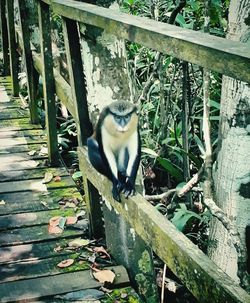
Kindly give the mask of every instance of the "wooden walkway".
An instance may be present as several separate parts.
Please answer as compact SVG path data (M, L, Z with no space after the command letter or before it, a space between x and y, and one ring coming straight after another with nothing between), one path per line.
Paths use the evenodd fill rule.
M82 251L70 251L66 249L57 252L55 248L59 247L66 248L72 239L81 237L86 239L89 235L84 224L80 226L67 226L61 234L51 234L48 230L49 219L55 216L74 216L84 208L84 204L70 176L64 167L56 168L50 168L47 163L46 148L46 138L45 131L39 126L29 124L29 111L23 107L19 98L11 98L9 91L11 87L9 78L1 77L0 82L0 302L14 302L30 300L35 303L38 298L43 298L43 302L54 302L51 296L69 292L91 288L98 288L101 284L92 278L89 269L89 263L83 261L79 262L78 258ZM128 278L123 266L111 267L117 275L115 280L117 285L128 283ZM76 261L72 266L62 269L57 267L57 263L72 257ZM51 181L44 184L43 179L46 172L52 173L54 177L59 175L62 181ZM74 208L63 208L60 202L63 198L66 201L81 202Z

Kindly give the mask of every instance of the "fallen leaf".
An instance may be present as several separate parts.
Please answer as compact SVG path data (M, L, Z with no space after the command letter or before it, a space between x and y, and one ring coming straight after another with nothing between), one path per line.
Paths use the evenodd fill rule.
M56 176L55 178L54 176L54 181L56 182L60 182L61 181L61 177L60 176Z
M48 208L48 203L45 201L41 201L40 203L47 208Z
M98 280L101 283L110 282L108 283L113 283L115 277L115 273L113 271L109 270L100 270L102 271L93 272L93 275L97 281Z
M42 146L40 151L39 154L39 155L43 156L48 155L48 148L44 146Z
M87 246L90 242L88 239L84 239L78 238L68 243L68 245L69 247L73 247L78 248L78 247Z
M32 150L27 153L27 154L31 156L34 156L36 154L36 150Z
M63 268L71 266L74 262L74 259L67 259L65 260L64 260L57 264L57 265L59 268Z
M78 219L76 218L78 217L67 217L66 220L66 225L72 225L76 223Z
M109 259L110 257L110 256L104 248L103 246L99 247L94 247L93 251L98 253L102 253L108 257Z
M66 208L74 208L77 206L72 202L66 202L65 207Z
M49 172L46 172L42 181L43 184L49 183L53 178L53 174Z
M54 252L61 252L63 249L60 245L54 248Z
M61 217L60 216L56 216L51 218L50 217L49 224L50 226L54 227L59 225L59 222Z
M49 224L48 230L49 234L61 234L63 231L60 227L56 226L50 226Z
M0 205L5 205L7 203L3 200L1 200L0 203Z

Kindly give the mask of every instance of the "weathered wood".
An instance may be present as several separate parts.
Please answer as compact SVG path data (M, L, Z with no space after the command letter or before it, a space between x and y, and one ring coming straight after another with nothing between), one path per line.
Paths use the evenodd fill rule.
M45 135L45 131L41 129L23 130L6 130L2 129L0 133L0 139L7 138L25 137L27 137L40 136Z
M41 148L44 147L44 142L36 143L32 142L31 144L27 144L11 146L6 146L5 148L3 145L1 149L0 147L0 153L3 154L8 154L22 152L27 152L35 150L38 152L40 152Z
M53 71L53 61L51 43L51 38L50 15L49 6L42 2L38 2L39 27L40 31L40 40L43 68L42 74L43 76L43 88L45 104L45 111L47 135L47 139L49 160L51 165L55 166L59 165L59 156L57 134L56 112L55 95L55 87Z
M79 148L78 153L82 171L94 186L98 188L100 193L109 202L119 215L123 216L131 225L139 236L152 247L153 251L158 255L195 296L199 300L203 302L249 302L250 296L229 277L225 274L205 255L188 239L180 232L163 216L149 203L138 194L126 200L122 196L122 203L118 203L113 200L111 192L111 184L108 180L97 173L87 160L87 153L84 148Z
M25 180L19 181L1 182L0 185L0 196L4 193L28 190L38 192L47 192L47 189L53 189L70 187L74 187L75 185L71 177L67 176L63 176L59 182L57 181L52 180L52 181L46 184L43 184L41 179L35 180Z
M130 15L116 11L89 4L71 0L53 0L51 3L54 12L70 19L99 27L104 29L108 32L124 39L135 42L186 61L197 64L204 67L246 82L250 82L250 57L249 46L243 43L235 42L225 39L195 31L140 17Z
M53 258L48 258L36 260L29 260L5 265L1 265L0 270L0 284L7 282L20 280L25 279L32 279L40 277L53 276L56 280L56 275L61 274L65 272L75 272L89 269L89 264L86 262L79 264L77 261L77 264L71 266L64 270L57 267L57 264L62 261L69 258L75 258L79 254L70 253L63 255L53 256Z
M73 117L76 118L76 110L73 101L71 89L70 85L66 82L66 81L60 74L58 70L54 68L55 86L56 93L58 97L67 108ZM35 67L40 74L42 74L42 63L41 56L34 51L33 52L33 58Z
M76 188L72 187L71 188L49 189L48 192L42 193L33 192L29 191L17 192L1 194L0 197L1 200L5 201L5 204L0 207L0 215L14 214L18 213L22 213L35 211L52 210L61 208L58 201L64 198L69 199L73 198L83 201L79 193Z
M67 18L63 18L62 23L63 27L64 41L66 50L67 60L69 71L71 88L74 104L76 108L76 121L78 137L78 145L81 146L86 145L87 138L92 134L92 126L89 117L87 99L86 83L85 82L83 68L78 30L76 22Z
M6 0L0 0L0 17L1 35L2 50L3 56L3 75L9 75L10 71L9 67L10 65L8 51L8 32L7 28L6 11Z
M42 144L46 143L44 136L37 136L35 137L29 137L23 138L25 137L12 138L8 138L0 139L0 150L1 152L5 150L7 149L5 148L11 147L11 149L18 145L22 145L37 144L39 143Z
M23 44L23 51L25 63L27 82L28 93L29 97L29 101L30 117L31 123L38 124L40 119L39 118L37 102L38 81L39 77L33 65L32 53L30 43L30 37L29 20L28 11L26 5L26 0L18 0L17 2L19 14L21 31Z
M116 210L107 203L103 205L106 239L107 247L118 264L122 264L127 270L131 280L131 284L139 294L143 301L150 303L159 302L158 288L156 282L151 248L147 247L145 242L137 235L129 223L121 216L117 215Z
M0 182L12 181L16 181L32 179L39 179L43 178L46 172L49 173L53 174L53 176L64 176L68 175L68 174L65 168L43 168L37 167L39 168L29 169L14 170L6 171L0 171ZM2 160L2 155L0 155L0 163ZM10 155L6 156L10 158Z
M17 171L29 169L35 168L37 167L42 168L47 167L46 163L44 162L47 162L45 158L45 160L41 160L37 159L38 160L22 160L24 161L9 163L11 162L5 163L1 163L0 166L1 171L3 175L10 171ZM12 150L12 147L11 148Z
M29 122L29 118L19 118L21 119L16 119L0 120L0 132L5 131L23 130L42 129L40 125L36 124L32 124Z
M17 96L19 92L18 73L18 61L17 46L15 36L14 12L14 4L13 0L8 0L7 2L6 0L7 8L7 19L8 31L9 47L10 63L10 67L12 82L12 95Z
M22 280L10 283L4 283L0 285L1 301L3 303L14 301L19 302L19 301L55 295L62 293L62 289L66 293L68 292L92 288L97 288L101 287L101 283L96 281L90 275L89 270L85 271L81 271L73 273L67 273L59 275L56 278L52 276L33 279L28 284L26 280ZM119 266L115 266L111 268L115 272L116 276L114 283L114 287L120 285L124 286L129 284L129 280L128 276L124 267Z
M1 216L0 225L0 230L14 229L15 228L25 227L48 224L50 218L54 217L56 215L54 214L59 214L59 211L51 210L44 210L44 211L28 213L24 213L5 215ZM74 216L74 209L68 209L65 216ZM64 212L62 209L60 212L61 216L64 216Z
M103 217L102 212L100 201L100 196L98 191L83 175L83 179L85 198L86 206L88 214L89 224L89 228L90 236L96 239L102 238L103 237L105 233L104 228L104 223L102 217Z
M71 229L66 230L61 234L53 235L48 233L48 226L46 225L42 225L40 226L36 226L21 228L13 229L10 231L1 231L0 236L0 247L3 247L11 245L16 245L32 243L36 243L46 241L52 239L63 239L81 236L83 234L82 230L69 230Z
M0 114L0 120L12 119L27 118L29 117L29 114L27 110L26 109L18 108L16 109L8 109L8 111L1 111Z
M56 256L69 254L64 250L57 252L54 249L59 246L64 247L69 240L61 239L63 240L51 240L47 242L27 244L21 245L11 246L7 246L0 248L0 264L8 264L15 263L20 261L35 260L46 258L50 258Z

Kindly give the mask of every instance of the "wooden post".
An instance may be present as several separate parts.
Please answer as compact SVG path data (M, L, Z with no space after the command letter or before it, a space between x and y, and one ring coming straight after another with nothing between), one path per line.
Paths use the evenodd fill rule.
M87 99L86 84L85 86L83 67L81 56L81 51L77 23L74 21L63 17L63 30L67 59L68 66L70 78L70 82L72 91L73 98L76 108L76 122L78 134L78 142L79 146L86 145L87 136L88 138L92 133L92 126L89 117Z
M39 24L40 32L40 38L41 50L43 66L43 88L45 104L46 123L47 133L48 150L49 160L51 165L55 166L59 165L59 154L58 150L57 129L56 116L55 93L55 87L53 71L53 63L51 41L50 37L51 33L50 18L50 14L49 5L39 0L38 5Z
M104 229L104 225L101 206L100 201L101 197L98 191L88 179L87 179L85 175L83 178L85 199L88 213L90 230L89 230L91 239L92 238L99 239L104 237L105 233Z
M132 285L138 293L144 302L151 303L159 302L159 296L157 287L153 261L152 256L152 252L149 246L139 237L131 226L111 205L107 200L103 205L103 209L105 226L106 242L108 248L118 264L122 264L127 269Z
M39 119L37 103L37 98L38 84L39 76L35 69L33 64L32 53L30 43L29 21L29 17L27 13L26 3L25 0L18 0L18 7L20 19L21 31L23 43L24 58L25 62L27 82L29 99L29 103L30 115L31 123L35 124L39 124Z
M7 21L9 46L10 64L10 69L12 81L12 92L13 96L18 96L19 92L18 73L18 59L17 46L15 36L14 12L14 7L13 0L9 0L5 3L7 3Z
M9 66L10 66L8 51L8 33L6 15L6 0L0 0L0 12L1 32L2 51L3 55L3 75L5 76L10 74L10 70Z

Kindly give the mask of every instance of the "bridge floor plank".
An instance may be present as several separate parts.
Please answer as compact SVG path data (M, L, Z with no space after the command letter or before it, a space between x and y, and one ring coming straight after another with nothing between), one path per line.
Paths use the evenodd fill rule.
M46 133L39 125L29 125L29 112L23 108L18 98L11 98L8 91L11 86L9 77L1 78L0 79L0 302L23 302L27 300L44 300L48 302L54 302L52 296L74 291L100 287L102 285L91 277L87 261L78 262L79 251L70 251L66 249L68 242L80 237L88 238L87 217L83 214L82 225L67 225L60 234L51 234L48 229L50 218L57 216L65 217L70 216L75 216L80 212L84 211L85 204L70 175L64 167L51 168L48 164L48 158L46 152ZM128 276L124 268L120 266L111 267L117 275L115 285L129 285ZM73 265L64 269L58 268L57 263L72 257L75 261ZM69 201L75 201L75 207L62 205ZM46 172L53 176L50 181L44 180ZM63 249L58 252L56 250L60 245ZM60 176L59 181L54 178ZM3 86L7 86L7 91Z

